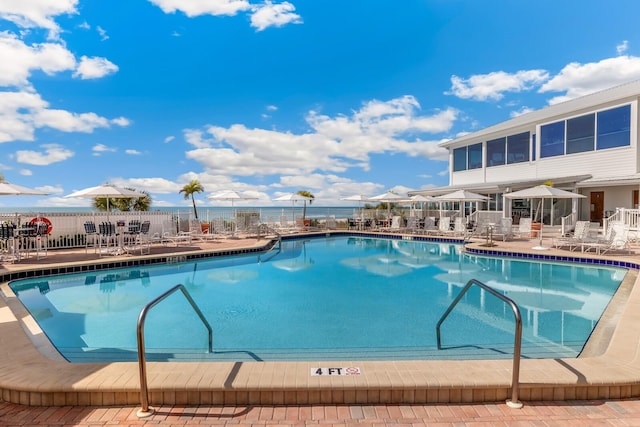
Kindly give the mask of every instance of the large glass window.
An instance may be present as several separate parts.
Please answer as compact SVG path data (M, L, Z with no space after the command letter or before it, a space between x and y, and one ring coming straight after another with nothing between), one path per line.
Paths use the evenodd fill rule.
M578 117L567 120L566 127L566 154L576 153L590 151L594 151L595 123L595 114L590 114Z
M629 104L621 107L599 112L597 116L597 149L603 149L630 145L630 121L631 109Z
M565 128L565 124L564 120L559 122L553 123L541 126L540 131L540 158L564 155Z
M511 164L516 163L525 162L529 161L529 132L525 132L515 135L511 135L507 137L507 164Z
M492 166L505 165L505 142L506 138L502 137L502 138L495 139L487 142L487 163L486 161L488 167Z
M462 148L457 148L453 150L453 168L454 172L467 170L467 147L460 147Z
M475 169L482 168L482 143L478 143L473 145L468 146L468 169Z

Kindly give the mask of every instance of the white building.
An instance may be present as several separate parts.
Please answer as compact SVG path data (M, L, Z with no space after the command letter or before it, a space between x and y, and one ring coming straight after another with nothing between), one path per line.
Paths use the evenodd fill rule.
M490 196L491 200L484 209L510 212L516 221L518 216L530 216L533 209L528 200L515 200L512 205L502 197L504 193L518 190L545 183L551 183L556 187L586 195L584 199L549 200L544 204L542 216L545 224L558 225L563 217L601 222L621 208L638 208L640 181L640 157L638 142L640 84L639 80L522 115L507 121L441 144L449 150L449 163L450 179L449 186L413 192L409 194L439 195L459 189L465 189Z

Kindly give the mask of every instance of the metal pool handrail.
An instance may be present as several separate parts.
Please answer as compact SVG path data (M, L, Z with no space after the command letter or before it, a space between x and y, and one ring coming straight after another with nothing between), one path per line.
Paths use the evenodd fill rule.
M472 285L476 285L505 302L511 307L515 317L515 331L512 380L512 396L510 400L507 400L507 406L514 408L520 408L524 405L518 400L519 376L521 352L522 323L520 311L516 303L511 299L492 288L475 279L470 279L442 316L436 325L437 339L437 347L441 350L441 338L440 327L443 322L457 304L466 293Z
M178 290L181 291L196 313L200 318L208 331L209 344L208 349L210 354L212 351L212 328L197 305L188 292L184 285L178 284L153 300L144 307L141 311L138 319L137 326L138 358L139 363L140 383L141 408L137 413L138 417L146 417L153 414L153 410L149 406L147 377L146 372L146 363L144 339L144 323L149 310L167 297Z

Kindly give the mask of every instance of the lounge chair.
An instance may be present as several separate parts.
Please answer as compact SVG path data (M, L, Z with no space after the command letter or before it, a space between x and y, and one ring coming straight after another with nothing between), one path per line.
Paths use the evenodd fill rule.
M440 217L438 224L438 228L439 234L444 234L446 235L451 233L451 229L450 225L451 225L450 221L450 217Z
M555 238L553 240L553 246L556 248L566 248L572 251L582 246L582 242L589 241L590 225L590 221L576 221L576 222L572 235Z
M189 230L193 240L207 241L216 239L216 235L209 232L202 232L202 226L199 220L193 219L189 221ZM210 228L207 229L210 230Z
M493 233L493 238L501 237L504 242L510 240L514 237L512 221L512 218L501 218L500 222L495 225Z
M531 238L532 226L532 218L523 218L521 217L519 221L518 227L514 230L513 235L515 239L515 237L528 239Z
M192 237L191 232L180 232L177 230L175 222L171 220L163 221L162 228L162 234L160 240L164 245L168 245L170 243L177 247L178 245L182 243L186 245L192 243Z
M381 226L380 231L394 232L400 232L402 229L402 217L400 216L393 216L391 220L391 224L387 227L382 227Z
M586 241L581 243L582 252L587 252L593 249L598 255L611 251L627 250L630 254L629 241L629 226L620 221L612 221L609 225L605 238L601 239L596 239L592 241Z

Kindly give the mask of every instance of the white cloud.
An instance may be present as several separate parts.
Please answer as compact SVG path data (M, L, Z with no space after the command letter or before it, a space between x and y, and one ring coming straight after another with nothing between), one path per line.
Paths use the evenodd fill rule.
M640 78L640 58L631 56L619 56L590 63L582 64L575 62L567 65L555 76L540 87L539 93L554 92L565 92L565 94L551 99L549 103L554 104L602 90Z
M131 155L140 155L143 153L139 151L134 149L126 149L125 152L126 154Z
M100 36L101 40L104 41L108 40L109 38L109 37L106 31L101 26L98 26L97 25L96 30Z
M32 176L33 174L33 172L31 170L27 169L20 169L19 172L20 175L25 176Z
M131 123L132 122L128 119L124 117L120 117L110 120L110 124L111 123L118 126L125 127L129 126Z
M175 136L169 136L164 139L164 143L169 143L175 139Z
M112 152L116 152L117 150L116 148L105 146L107 145L101 144L96 144L92 149L94 157L95 156L99 156L103 153Z
M628 40L624 40L623 42L616 46L616 51L618 55L622 55L626 53L628 49L629 45Z
M17 26L28 29L31 28L42 28L48 30L50 39L54 39L58 37L60 29L54 18L60 15L77 13L76 6L79 0L0 0L0 18L13 22Z
M224 15L231 16L237 14L238 12L250 10L251 6L249 2L244 0L148 0L153 4L159 7L166 13L174 13L178 11L182 12L189 17L193 17L203 15L212 15L217 16Z
M454 75L451 78L452 86L449 92L446 93L465 99L472 99L480 101L484 101L488 99L495 100L499 100L503 98L505 92L518 92L531 90L532 86L541 84L549 78L548 71L538 69L536 70L527 70L519 71L513 74L502 71L492 72L488 74L470 76L467 80Z
M43 152L24 150L16 151L16 161L21 163L40 166L44 166L64 161L74 156L74 152L63 147L63 146L56 144L44 144L40 147L45 151Z
M530 112L534 111L534 109L524 106L517 110L513 111L510 113L510 117L514 118Z
M19 87L30 86L28 80L33 70L40 70L49 75L74 68L76 63L74 57L66 48L59 44L51 43L36 44L29 46L8 31L2 31L0 35L0 86L15 86Z
M118 66L114 64L106 58L96 57L90 58L86 56L82 56L79 64L73 75L82 79L91 79L100 78L118 71Z
M251 16L251 26L255 28L258 31L262 31L270 27L281 27L290 23L298 24L302 23L301 15L296 14L294 5L286 1L278 4L274 4L268 0L264 4L252 7L253 13Z
M449 158L446 151L437 146L440 141L430 141L423 138L426 134L443 132L450 129L458 114L454 109L443 110L428 116L419 114L419 103L412 97L406 96L385 102L373 101L366 103L349 117L345 116L330 117L314 111L308 112L307 119L310 131L299 134L263 129L250 129L240 123L226 128L212 125L205 131L185 129L185 140L196 148L187 152L187 157L201 163L206 170L233 176L260 176L273 175L308 176L319 171L334 174L343 172L351 168L369 169L369 155L375 153L401 153L411 156L418 156L445 161Z
M64 110L48 109L48 103L41 98L39 94L28 92L0 92L0 143L19 140L28 141L33 141L35 130L41 128L50 128L65 132L79 132L90 133L97 128L107 128L112 124L109 120L94 113L75 113Z

